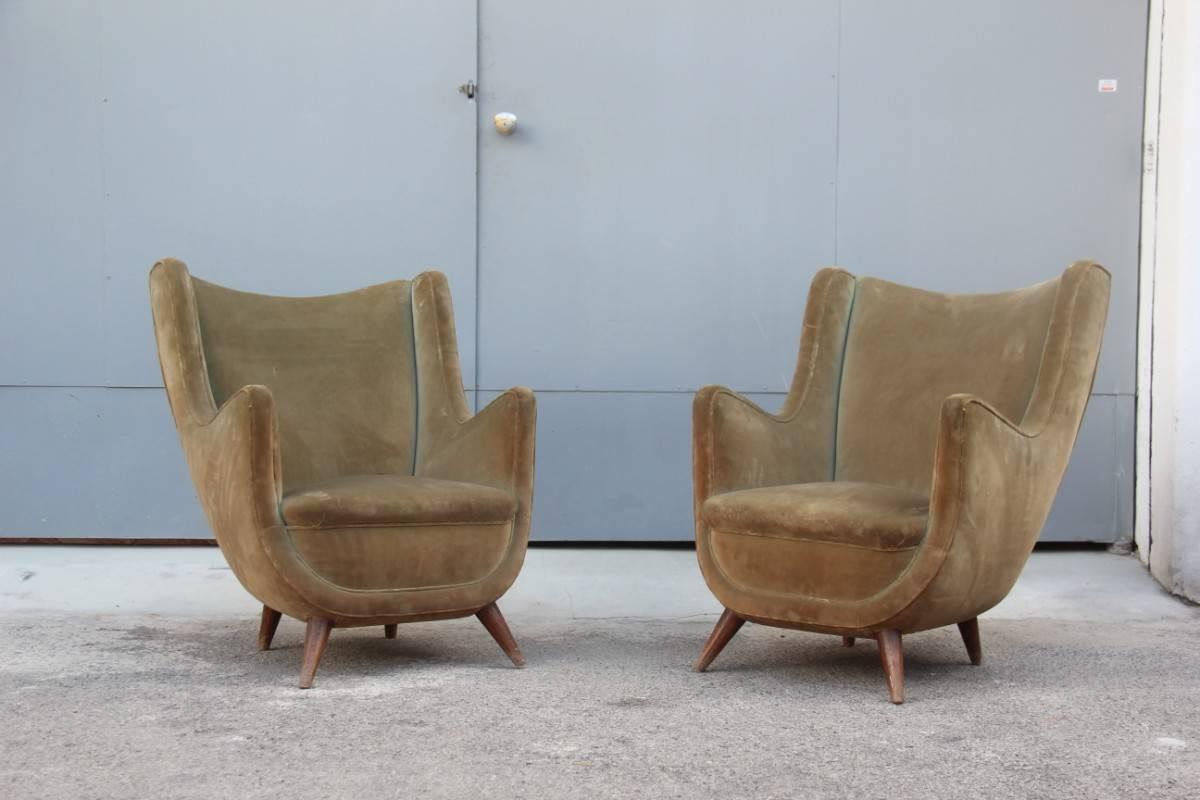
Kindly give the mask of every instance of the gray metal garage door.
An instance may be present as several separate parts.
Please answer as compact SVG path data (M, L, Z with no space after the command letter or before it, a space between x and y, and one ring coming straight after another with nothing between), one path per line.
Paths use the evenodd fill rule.
M202 277L252 291L287 294L332 293L387 280L437 264L452 280L467 381L473 382L475 299L475 107L454 88L476 74L476 2L472 0L337 3L186 0L132 2L11 0L0 4L0 262L5 280L0 305L0 536L177 538L211 536L192 490L161 387L148 306L147 271L165 254L183 258Z
M1136 280L1146 0L963 3L950 0L597 1L505 0L355 4L82 3L74 16L25 0L0 5L0 94L6 113L0 193L0 250L4 255L0 364L2 536L206 537L158 385L144 289L145 270L159 255L180 255L205 277L264 293L334 292L439 266L450 274L469 389L484 403L509 384L529 384L539 395L539 445L534 536L543 540L669 540L690 538L690 402L699 385L723 382L776 409L791 377L808 281L825 264L946 291L999 290L1045 279L1076 258L1097 258L1115 273L1111 319L1095 396L1045 538L1108 541L1131 535ZM519 115L517 133L500 138L490 120L500 110ZM481 94L470 102L455 87L475 79Z

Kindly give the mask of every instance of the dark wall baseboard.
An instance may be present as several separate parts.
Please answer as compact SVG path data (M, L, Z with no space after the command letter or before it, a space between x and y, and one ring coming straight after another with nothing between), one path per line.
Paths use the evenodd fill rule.
M182 538L119 538L97 537L0 537L0 545L29 545L146 546L183 546L214 547L218 544L215 539ZM554 549L558 548L589 549L622 548L629 549L669 549L694 550L694 542L690 541L605 541L533 541L528 545L532 548Z
M183 546L216 547L218 542L214 539L178 538L118 538L96 537L0 537L0 546L7 545L88 545Z
M114 538L92 537L0 537L0 545L107 546L181 546L214 547L218 545L215 539L177 538ZM695 541L623 541L615 540L593 541L559 541L531 541L529 547L535 549L654 549L695 550ZM1107 543L1085 542L1039 542L1034 548L1039 551L1072 550L1103 550L1109 547Z

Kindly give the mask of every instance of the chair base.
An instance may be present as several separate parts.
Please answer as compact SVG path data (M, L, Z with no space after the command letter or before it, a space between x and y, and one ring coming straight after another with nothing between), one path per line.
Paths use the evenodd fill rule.
M317 670L328 643L331 631L335 626L331 619L313 618L307 621L301 668L298 685L302 690L313 687ZM477 612L477 617L517 668L522 668L526 665L525 659L497 605L492 603ZM264 605L259 629L258 644L260 650L268 650L283 614ZM398 623L384 624L385 638L393 639L397 636Z
M884 672L889 692L890 699L893 704L902 704L904 700L904 670L901 632L895 629L880 630L876 635L881 662Z
M728 609L725 609L709 637L699 657L693 666L694 672L704 672L746 622L746 620Z
M312 618L307 623L299 685L302 690L312 688L317 668L326 648L333 623L330 619Z
M979 628L978 623L978 618L973 618L967 621L958 623L958 628L967 650L970 660L973 665L980 665L982 662L982 652Z
M526 662L506 622L497 605L493 602L479 611L476 615L485 628L517 668L524 668Z
M891 702L898 705L904 703L905 697L902 634L898 629L883 629L875 633L874 637L879 647L879 654ZM725 609L706 642L693 668L697 672L704 672L745 623L746 619L729 610ZM977 665L982 662L982 651L977 617L957 624L972 664ZM842 635L843 647L853 647L857 637Z
M282 617L282 613L264 605L262 611L260 626L258 637L258 647L260 651L265 651L269 650L280 621Z

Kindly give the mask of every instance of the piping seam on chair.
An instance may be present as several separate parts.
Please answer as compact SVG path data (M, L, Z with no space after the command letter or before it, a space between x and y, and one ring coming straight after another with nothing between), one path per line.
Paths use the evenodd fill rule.
M836 481L838 473L838 463L840 412L842 401L842 386L846 360L848 356L848 344L853 318L857 303L857 294L859 286L859 278L855 277L849 307L838 366L834 411L833 438L831 450L831 468L830 481Z
M338 592L361 594L381 594L453 590L481 584L496 574L507 559L507 554L511 547L515 525L510 525L508 539L504 547L504 554L487 574L476 580L462 583L423 587L384 589L359 589L340 586L332 582L316 571L303 555L296 547L294 540L289 535L288 540L295 556L308 570L317 581ZM331 613L329 616L370 619L388 615L376 613L363 614ZM443 611L413 612L417 614L429 613L433 614L452 613L469 609L477 609L481 607L473 605L462 608Z
M874 546L847 542L840 542L808 537L791 536L754 531L729 529L710 526L712 533L717 534L742 536L811 544L819 544L888 553L893 552L905 552L917 549L919 544L891 547Z
M324 530L329 531L338 530L357 529L421 527L470 527L510 525L515 521L515 517L500 520L467 522L457 522L449 521L376 523L351 523L331 525L294 525L285 523L285 527L290 531L315 531Z
M411 474L415 476L417 468L420 439L421 404L420 400L421 380L418 360L416 306L414 300L413 281L407 281L409 314L412 328L410 337L412 356L414 415L412 445Z

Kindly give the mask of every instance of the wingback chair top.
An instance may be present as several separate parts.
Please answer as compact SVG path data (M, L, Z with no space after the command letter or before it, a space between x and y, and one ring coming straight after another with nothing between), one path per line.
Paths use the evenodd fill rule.
M997 294L951 295L923 291L834 269L821 270L814 279L807 305L796 375L781 413L773 416L725 387L704 387L694 403L694 483L699 561L709 587L736 618L853 636L888 630L912 632L971 620L1000 601L1014 584L1043 527L1068 461L1092 387L1107 310L1110 276L1100 265L1079 261L1055 279L1021 290Z
M444 275L432 272L347 293L320 297L275 297L235 291L190 276L183 262L167 258L151 270L150 289L160 361L169 400L196 489L219 544L237 578L268 610L338 626L384 624L476 614L493 603L512 584L523 562L529 532L534 452L534 399L529 389L510 389L473 417L463 393L449 289Z

